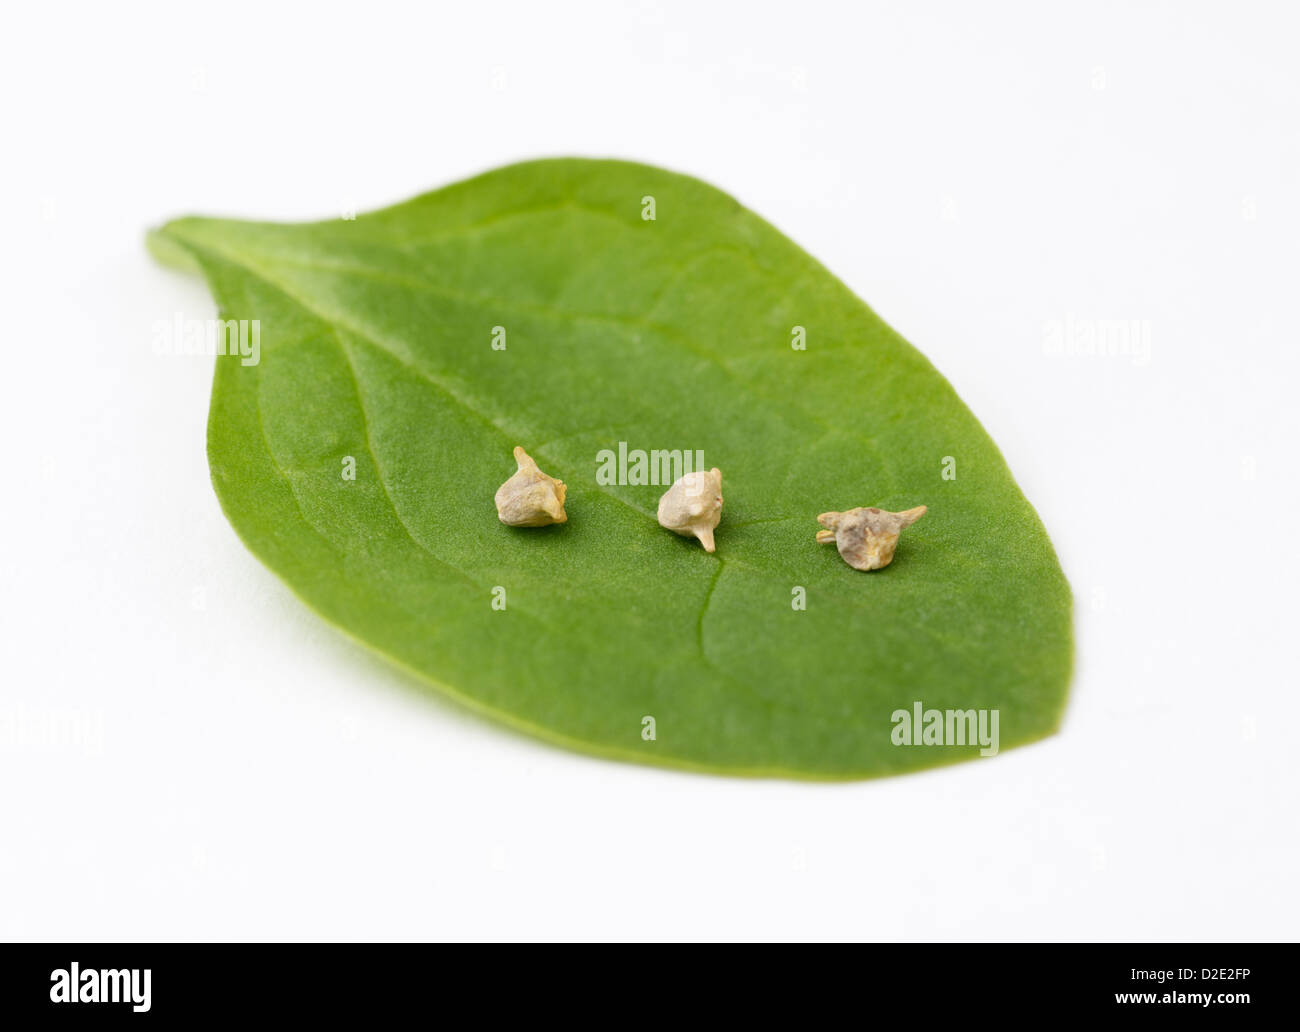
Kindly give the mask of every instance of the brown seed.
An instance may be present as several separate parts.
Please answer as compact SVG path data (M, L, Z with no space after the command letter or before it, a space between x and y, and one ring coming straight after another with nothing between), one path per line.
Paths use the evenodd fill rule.
M862 507L842 512L833 511L820 514L817 518L824 530L817 532L816 539L819 543L835 542L840 555L851 566L860 570L878 569L889 565L894 556L901 530L914 523L926 513L927 506L918 507L897 513L870 507Z
M681 536L695 536L708 553L715 552L714 530L720 521L723 501L721 494L721 473L717 467L707 471L702 470L688 473L678 479L660 499L657 513L658 523Z
M501 521L510 526L537 527L566 522L567 518L564 508L566 488L564 483L543 473L522 447L514 447L514 454L518 467L517 472L502 484L496 493L494 500Z

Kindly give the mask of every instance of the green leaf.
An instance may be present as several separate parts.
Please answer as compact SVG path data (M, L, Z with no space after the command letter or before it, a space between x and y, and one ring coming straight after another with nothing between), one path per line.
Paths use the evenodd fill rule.
M1047 536L991 439L937 371L824 268L760 218L708 184L652 167L612 161L550 160L513 165L359 218L294 226L186 217L152 234L158 257L201 267L227 320L259 320L260 355L218 357L207 442L214 485L227 516L247 546L329 622L471 707L560 745L615 758L719 773L858 779L978 757L980 745L894 745L895 710L997 710L1001 749L1050 735L1061 721L1072 661L1070 592ZM656 506L665 486L598 483L598 452L626 448L698 450L723 472L724 507L715 554L656 525ZM927 504L929 515L904 533L892 566L860 573L815 539L818 512L872 505L895 510ZM508 528L497 521L492 495L513 470L516 444L568 485L568 523L543 529ZM795 326L806 329L806 350L794 349ZM505 328L505 350L493 349L494 327Z

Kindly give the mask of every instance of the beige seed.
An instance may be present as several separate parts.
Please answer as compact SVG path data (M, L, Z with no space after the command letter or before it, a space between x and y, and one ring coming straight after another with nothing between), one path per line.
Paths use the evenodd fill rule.
M694 471L681 477L661 497L658 508L658 523L681 536L694 536L699 540L707 552L715 552L714 531L720 521L723 501L721 494L721 474L719 469Z
M538 527L567 522L564 506L566 484L542 472L535 461L520 447L515 447L513 453L518 466L517 472L504 482L495 494L494 501L501 521L509 526Z
M819 543L835 542L840 555L851 566L862 571L883 568L891 563L897 546L901 530L914 523L927 512L925 505L901 512L891 512L872 507L862 507L842 512L826 512L817 517L819 524L826 529L817 532L816 539Z

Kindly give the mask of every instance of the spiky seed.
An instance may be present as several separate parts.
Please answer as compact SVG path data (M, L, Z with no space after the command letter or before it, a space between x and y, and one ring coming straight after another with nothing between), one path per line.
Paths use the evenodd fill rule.
M872 507L861 507L842 512L825 512L817 517L819 524L826 529L817 532L816 539L819 543L835 542L840 555L851 566L860 570L882 569L892 561L902 529L914 523L927 512L925 505L901 512L891 512Z
M681 536L694 536L699 540L707 552L715 552L714 531L720 521L723 501L721 494L721 473L717 467L707 471L694 471L679 478L661 497L658 508L658 523Z
M504 482L496 493L494 499L500 520L507 525L522 527L538 527L567 522L567 516L564 507L566 484L544 473L522 447L515 447L513 452L518 467L517 472Z

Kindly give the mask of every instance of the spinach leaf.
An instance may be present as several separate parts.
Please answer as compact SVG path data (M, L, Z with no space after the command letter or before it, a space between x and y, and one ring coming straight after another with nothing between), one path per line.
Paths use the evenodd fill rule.
M814 259L729 196L695 179L628 162L564 159L515 164L356 219L289 225L197 218L175 220L150 235L156 256L197 266L212 286L222 319L258 321L259 351L218 357L207 441L213 481L224 511L247 546L324 618L438 689L491 716L556 743L603 756L712 772L818 778L859 778L909 771L980 755L980 743L954 741L966 720L945 720L947 744L925 744L932 711L996 711L1001 749L1050 735L1061 721L1072 663L1070 591L1043 528L987 434L936 370ZM622 441L636 480L636 451L702 451L705 464L722 468L725 503L715 554L656 525L656 504L666 485L604 482ZM873 505L897 511L924 504L930 513L906 532L891 566L863 574L815 540L818 512ZM509 528L497 521L492 495L513 469L516 444L568 485L568 522L543 529ZM923 719L903 737L903 713Z

